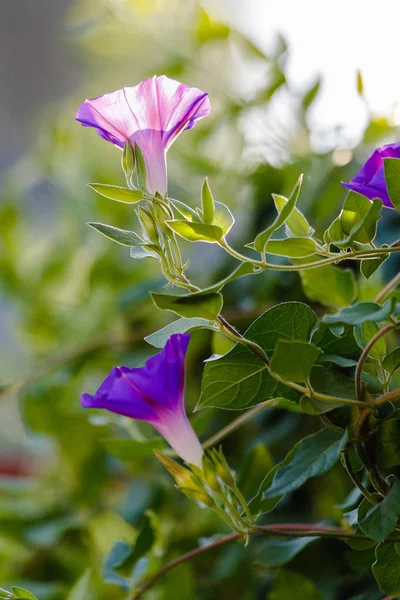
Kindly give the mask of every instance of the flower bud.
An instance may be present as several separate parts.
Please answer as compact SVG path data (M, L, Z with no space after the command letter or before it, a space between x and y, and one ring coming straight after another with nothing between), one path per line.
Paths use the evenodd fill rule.
M203 455L202 464L203 476L205 480L212 490L220 491L220 486L218 480L214 463L206 454Z
M163 207L160 203L153 202L152 206L152 210L153 216L156 222L163 230L168 229L167 224L166 226L166 221L172 218L172 216L168 213L168 209Z
M184 467L177 462L171 458L155 450L154 452L156 456L172 476L180 489L182 488L200 491L202 490L201 486L197 482L192 472L188 469Z
M217 474L220 478L227 486L231 487L235 486L235 480L233 474L228 465L225 458L222 453L222 450L218 451L214 449L212 456L215 465L215 469Z
M125 143L124 147L121 161L123 170L124 170L127 181L130 181L134 171L135 165L135 157L133 149L131 143L127 140Z
M211 506L210 507L214 505L214 503L213 499L209 496L205 490L197 489L197 490L189 488L180 488L180 491L189 497L201 502L207 506Z

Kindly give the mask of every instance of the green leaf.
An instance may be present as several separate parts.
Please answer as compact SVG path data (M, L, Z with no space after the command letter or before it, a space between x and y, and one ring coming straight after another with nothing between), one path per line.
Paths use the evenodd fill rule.
M327 354L324 354L318 358L318 362L329 362L337 365L341 367L346 368L354 367L358 364L356 360L340 356Z
M288 388L284 385L279 383L268 371L267 366L250 350L242 344L237 344L231 351L221 358L207 362L203 375L202 392L197 408L208 406L236 410L251 406L272 398L285 398L289 400L294 400L298 397ZM308 341L312 330L316 322L316 317L313 311L305 304L294 302L279 304L267 311L256 320L245 333L246 338L257 343L267 354L272 356L279 339L298 341Z
M209 320L202 318L181 318L169 324L168 325L144 338L149 344L159 348L163 348L166 342L171 335L178 333L183 333L193 329L201 328L216 329L214 321Z
M92 569L87 569L79 580L75 584L68 595L67 600L95 600L96 596L93 588L92 573Z
M373 453L376 463L379 468L392 468L400 465L400 418L396 412L392 418L386 419L381 422L375 435L369 441L370 449Z
M326 244L336 243L337 241L341 241L345 239L346 235L343 230L341 226L340 219L338 216L331 224L324 234L323 239Z
M353 302L357 294L357 289L354 274L350 269L340 269L331 265L309 269L300 272L304 293L310 300L318 302L323 305L335 307L339 308L347 306Z
M306 92L303 97L301 103L302 111L307 112L309 108L316 98L319 92L320 87L321 83L321 80L318 76L316 83L311 86Z
M157 307L162 310L169 310L183 317L192 318L197 317L209 320L213 320L218 316L221 311L223 303L223 296L219 293L211 292L200 292L187 295L178 296L156 293L151 293L152 300Z
M387 319L394 309L396 303L394 299L388 299L382 306L372 302L361 302L345 308L336 314L334 315L325 315L322 322L332 325L345 324L356 325L360 325L368 321L374 321L378 322Z
M209 224L213 224L215 214L214 201L208 182L207 177L204 181L202 188L201 199L203 218L204 223Z
M165 447L165 443L163 439L157 438L144 441L139 441L127 438L105 438L103 442L108 452L119 460L126 461L132 461L144 458L144 457L153 456L155 450L162 451Z
M11 587L12 594L14 595L14 598L20 598L26 600L38 600L36 596L27 590L21 587L13 586L15 587Z
M293 460L287 465L277 470L273 483L270 489L264 492L264 497L271 498L296 490L310 478L318 476L323 474L330 470L339 459L341 451L348 441L348 435L347 430L344 434L333 429L325 428L317 433L305 438L299 443L293 456Z
M362 337L366 346L372 338L377 334L380 329L376 323L371 321L365 321L361 327ZM381 360L386 353L386 342L383 336L377 340L372 347L369 352L369 356L376 359Z
M131 587L129 579L119 573L120 569L123 568L133 555L134 551L134 547L130 543L123 541L118 541L113 547L110 553L106 557L103 564L103 571L102 569L103 580L107 583L114 584L127 591Z
M307 220L300 210L295 206L290 214L287 218L285 222L286 226L288 227L292 234L298 237L307 237L311 235L313 231ZM277 211L280 213L289 200L281 195L277 194L272 194Z
M136 142L135 142L134 146L134 150L136 166L137 177L138 187L143 190L147 190L146 167L146 163L142 152L140 148Z
M348 237L340 242L339 247L348 245L352 245L354 241L366 244L372 241L376 234L376 225L379 218L379 212L382 208L382 204L379 200L372 202L365 197L353 191L351 191L346 198L341 212L339 217L342 230Z
M88 184L91 188L99 194L105 197L119 202L131 204L143 200L143 193L139 190L134 190L127 188L112 185L104 184L92 183L94 184Z
M364 84L362 74L360 70L357 70L357 91L360 96L362 96L364 93Z
M283 225L287 219L291 214L296 203L300 192L303 177L301 174L287 202L283 207L281 211L277 216L273 223L264 231L257 235L254 241L254 248L263 254L265 247L273 232Z
M317 249L316 242L310 238L302 238L292 237L279 240L269 240L265 246L265 252L269 254L297 258L307 257L315 254Z
M323 600L322 596L317 589L313 581L307 577L293 571L285 570L281 569L275 578L270 593L269 591L268 600L280 600L292 598L295 590L295 596L296 600Z
M276 374L286 381L291 382L301 382L306 381L310 373L312 367L316 359L321 352L316 346L307 342L291 341L282 340L279 340L274 353L271 359L271 371Z
M383 359L383 363L382 363L384 368L388 373L392 374L400 368L400 348L397 348L385 355Z
M340 335L336 335L326 324L320 324L313 334L311 342L319 347L324 353L329 355L352 356L358 356L360 351L360 347L354 338L353 327L345 327L343 333Z
M308 537L294 538L292 539L274 537L261 544L258 562L264 566L273 567L282 566L290 561L309 544L317 539L314 537ZM293 589L291 597L293 597Z
M355 510L349 512L344 515L347 519L352 528L356 528L355 532L357 536L358 535L363 535L363 531L359 528L359 523L365 516L371 508L371 504L368 499L364 498L359 505ZM377 543L373 540L367 539L363 540L357 539L349 539L345 541L351 548L358 551L363 550L374 547ZM372 494L373 498L378 501L382 498L377 494ZM350 453L349 457L352 455Z
M281 467L285 466L291 462L300 442L298 442L289 452L286 456L285 459L270 469L262 481L256 496L251 501L250 506L253 514L263 514L273 511L284 495L281 495L273 498L265 497L264 492L271 488L276 473Z
M383 158L384 168L384 174L390 200L397 211L400 212L400 160L395 158Z
M239 473L237 477L237 482L238 486L245 498L252 497L256 494L260 485L260 480L265 472L268 472L273 466L273 461L270 452L264 444L260 443L251 448L249 452L244 456L241 462Z
M394 598L400 595L400 563L399 544L389 543L381 543L376 547L375 554L376 560L372 566L372 571L381 591L391 597Z
M197 41L201 44L204 44L210 41L216 40L225 39L229 36L231 29L225 24L211 19L205 10L201 8L200 11L200 18L195 32Z
M119 244L126 246L141 246L146 243L134 232L117 228L112 226L96 222L89 222L88 225L106 237Z
M316 366L312 368L310 376L310 383L314 391L322 394L349 399L354 399L354 381L341 373L332 372L320 366ZM301 399L300 406L305 413L313 415L322 414L330 411L342 405L340 402L335 402L322 400L314 396L310 397L304 396Z
M400 512L400 482L396 479L392 485L387 496L378 504L370 508L366 515L358 522L359 526L365 535L377 541L381 541L388 537L393 530Z
M360 262L360 270L362 275L368 280L377 270L388 258L390 254L386 254L374 259L365 259ZM386 247L384 244L382 247Z
M214 218L213 225L218 227L222 229L224 236L229 232L235 221L234 217L228 207L224 204L218 201L214 201L215 213Z
M107 556L103 565L103 578L105 582L119 585L122 589L129 590L132 586L132 576L135 565L139 559L147 554L151 549L155 541L155 537L150 519L146 518L146 523L138 536L134 545L124 541L118 541Z
M152 250L158 248L152 244L147 244L143 247L136 246L130 248L130 254L131 258L136 259L152 258L160 261L160 256L157 252Z
M200 241L210 243L214 243L219 241L224 237L224 233L221 227L198 222L191 222L180 220L171 220L166 222L170 229L185 239L192 242Z
M204 369L201 395L195 410L206 407L212 407L230 410L239 410L250 407L270 399L284 397L290 400L295 400L296 396L291 390L276 380L267 370L267 366L248 349L242 345L238 345L225 356L217 360L208 361Z

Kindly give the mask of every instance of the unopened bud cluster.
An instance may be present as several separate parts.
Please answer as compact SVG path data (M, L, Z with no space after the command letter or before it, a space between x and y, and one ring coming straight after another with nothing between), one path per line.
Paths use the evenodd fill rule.
M179 489L187 496L196 500L205 506L213 508L217 513L233 530L246 535L252 526L253 520L247 503L237 487L234 474L229 467L221 450L213 449L204 453L202 463L202 468L192 465L184 466L164 454L156 451L156 455L174 479Z

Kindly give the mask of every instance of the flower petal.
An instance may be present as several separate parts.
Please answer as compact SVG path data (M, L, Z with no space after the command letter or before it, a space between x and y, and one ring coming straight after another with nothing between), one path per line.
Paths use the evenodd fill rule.
M202 462L203 450L195 432L186 415L184 412L179 414L166 411L158 423L154 423L154 426L176 452L185 462L196 465L202 469Z
M122 148L127 140L135 129L135 125L132 121L132 114L125 98L124 90L118 90L118 91L103 95L103 96L87 100L80 106L76 115L76 119L84 125L94 127L103 138Z
M138 369L132 369L130 378L135 384L146 396L151 398L164 407L174 412L184 412L184 389L185 357L190 338L190 334L175 334L170 337L162 351L147 360L145 366Z
M127 372L132 371L126 367L114 367L94 396L84 393L81 397L81 405L85 408L101 408L120 415L150 422L158 421L159 417L152 402L148 402L148 398L138 389L134 386L127 376Z
M147 174L147 189L152 194L159 192L163 197L167 192L167 176L165 154L168 148L181 131L194 126L195 121L209 114L210 105L207 93L196 88L192 88L164 76L149 78L136 86L122 89L84 102L77 112L76 119L86 126L93 126L103 138L122 148L126 140L130 140L132 144L137 143L145 158Z
M384 175L384 167L383 158L400 158L400 142L385 145L376 149L349 183L341 182L342 186L348 189L355 191L372 200L376 198L380 198L385 206L389 208L394 208L387 191L387 187Z

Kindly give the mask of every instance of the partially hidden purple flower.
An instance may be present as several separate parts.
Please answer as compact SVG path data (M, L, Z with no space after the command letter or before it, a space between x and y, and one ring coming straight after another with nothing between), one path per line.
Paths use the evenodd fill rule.
M175 334L170 337L162 351L148 359L143 367L130 369L124 366L113 368L94 396L86 393L81 395L81 403L84 408L101 408L120 415L148 422L157 430L184 461L202 467L203 450L186 414L184 404L184 393L185 357L190 338L190 334Z
M342 186L358 193L366 197L371 200L377 198L381 199L384 205L389 208L394 208L389 196L384 175L384 158L395 158L400 159L400 142L386 145L380 147L375 150L356 175L349 183L342 182Z
M192 128L197 120L208 115L211 109L207 93L196 88L192 88L165 76L156 76L142 82L134 87L129 87L92 99L87 100L79 107L76 117L83 125L96 128L101 137L122 148L128 139L133 146L136 142L145 158L147 174L147 189L150 194L160 193L164 198L167 192L166 152L172 143L183 130Z

